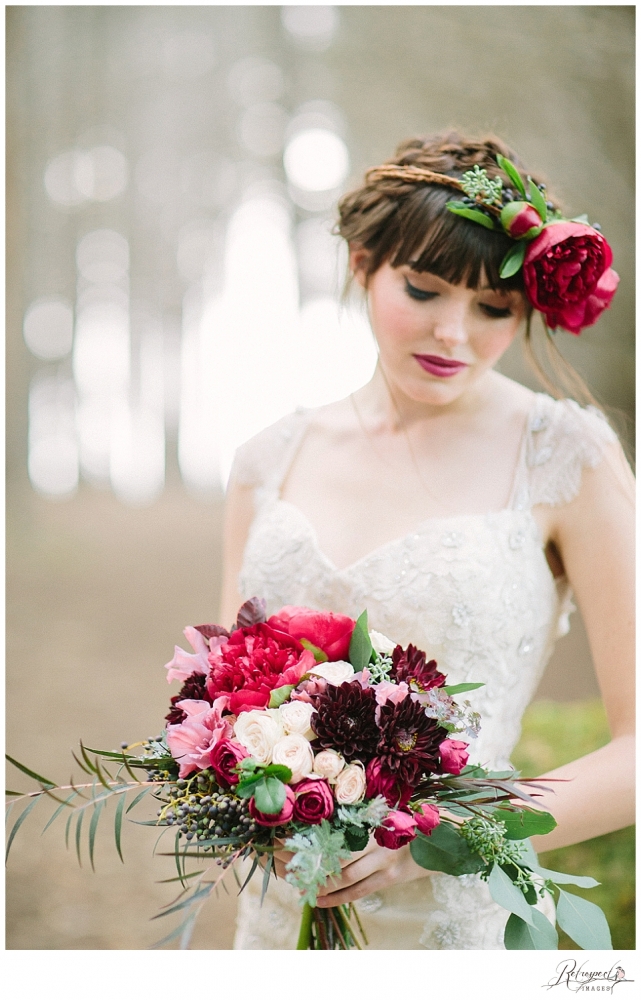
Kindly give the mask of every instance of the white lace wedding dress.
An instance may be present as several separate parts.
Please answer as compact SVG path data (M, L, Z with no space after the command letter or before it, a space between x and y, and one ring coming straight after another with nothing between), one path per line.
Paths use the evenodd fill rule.
M480 680L486 685L467 696L483 718L480 736L470 744L470 761L505 769L519 736L521 717L536 689L557 638L567 631L571 602L567 581L554 579L546 561L539 530L531 510L534 505L567 503L578 493L583 465L595 466L616 435L597 411L536 393L524 435L510 502L501 512L425 520L409 534L389 542L339 572L319 548L313 528L301 511L279 497L279 488L301 442L313 411L301 410L275 424L239 449L233 473L239 481L255 487L256 515L248 538L240 579L243 597L264 596L270 614L286 603L332 610L356 617L367 607L370 626L405 646L411 642L435 658L451 684ZM492 902L487 886L475 875L454 877L438 873L376 893L357 903L371 949L501 949L507 912ZM261 878L253 878L240 895L235 949L295 949L300 917L296 891L283 880L273 880L261 908Z

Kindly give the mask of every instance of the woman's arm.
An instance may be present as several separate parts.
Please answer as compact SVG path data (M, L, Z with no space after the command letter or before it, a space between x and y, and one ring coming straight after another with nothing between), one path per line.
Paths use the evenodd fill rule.
M238 590L238 579L248 534L254 515L253 488L238 484L232 474L226 494L223 533L223 566L221 600L219 622L229 628L235 621L238 610L244 601Z
M560 554L584 620L611 734L611 742L597 751L553 771L546 776L567 779L550 786L554 789L541 797L540 804L555 816L558 826L547 836L532 838L536 851L545 851L595 837L632 824L634 819L634 481L619 445L609 448L603 461L594 469L584 469L580 493L570 503L548 511L550 536Z

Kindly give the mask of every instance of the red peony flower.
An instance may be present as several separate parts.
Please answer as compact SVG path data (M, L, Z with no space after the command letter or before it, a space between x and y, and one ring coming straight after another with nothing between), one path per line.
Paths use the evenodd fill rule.
M376 828L374 832L374 838L379 845L394 850L398 849L412 840L416 837L416 820L411 814L401 811L393 811L386 816L382 825Z
M535 236L542 226L542 219L534 207L527 202L519 201L513 201L504 206L501 212L501 222L506 230L514 240L528 235Z
M523 267L524 282L527 296L532 305L542 313L551 329L560 327L577 336L584 327L592 325L612 300L619 280L618 275L611 269L612 253L610 246L601 234L588 225L572 222L550 223L527 247Z
M207 681L207 689L212 700L223 694L229 694L229 711L236 715L242 711L266 708L269 702L271 691L285 685L297 684L301 678L315 663L313 654L303 648L296 639L263 623L234 631L226 643L212 652L209 657L211 667Z
M219 784L225 787L238 784L239 776L234 770L239 762L250 755L244 746L230 739L223 739L215 745L211 753L210 765Z
M373 758L366 767L366 798L373 798L381 794L391 808L407 805L412 793L412 786L408 784L404 785L400 782L398 776L385 767L380 758Z
M252 818L262 826L271 827L287 824L292 818L294 810L295 800L295 794L291 786L285 785L286 797L280 813L276 814L269 814L260 812L256 807L254 797L252 796L249 803L249 812Z
M311 825L318 824L324 819L328 819L333 815L335 803L331 789L326 780L305 779L292 786L296 797L293 816L294 821Z
M347 660L351 638L356 623L352 618L336 613L315 611L304 607L286 606L268 620L269 625L288 634L297 639L306 639L325 653L330 661Z

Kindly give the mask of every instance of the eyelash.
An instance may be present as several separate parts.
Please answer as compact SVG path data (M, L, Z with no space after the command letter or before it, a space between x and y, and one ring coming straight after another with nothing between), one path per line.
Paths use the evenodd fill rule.
M412 298L419 301L429 301L435 298L438 293L422 290L411 284L407 278L405 280L407 294ZM489 318L498 319L506 318L512 314L511 308L505 308L495 307L481 303L481 308Z

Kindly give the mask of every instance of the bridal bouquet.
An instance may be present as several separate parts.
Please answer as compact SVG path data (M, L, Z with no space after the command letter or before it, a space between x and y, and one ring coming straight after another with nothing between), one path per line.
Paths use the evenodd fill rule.
M66 811L66 838L73 832L79 859L83 819L89 814L88 845L92 867L96 830L103 809L113 800L115 844L121 858L121 831L128 795L135 792L127 813L150 792L159 804L156 819L141 821L171 835L180 894L158 915L181 914L179 926L157 944L162 945L179 937L186 948L197 914L229 866L244 859L250 867L243 886L256 875L262 878L263 896L274 873L274 852L291 851L285 878L299 893L302 911L298 949L359 949L366 940L355 905L317 908L318 891L340 876L343 862L366 847L370 838L393 851L407 844L418 866L456 876L475 873L487 881L492 898L509 911L504 946L513 949L554 949L559 945L556 929L535 905L546 894L557 895L557 923L583 948L612 948L604 913L593 904L559 887L567 882L590 888L596 881L541 869L526 838L551 831L556 824L551 815L538 809L534 795L542 786L511 771L494 772L468 762L467 744L457 736L476 737L480 720L467 701L459 704L452 697L483 685L470 683L450 687L434 661L412 645L404 648L368 627L366 611L356 620L338 614L288 606L266 619L265 602L255 597L242 606L231 632L215 624L185 628L193 653L177 648L168 666L168 680L181 682L159 737L113 751L90 750L81 744L77 762L90 781L59 786L9 757L14 766L40 783L38 792L7 794L28 802L10 832L8 848L25 818L40 799L51 798L58 804L46 827Z

